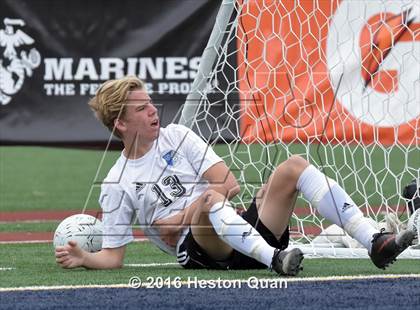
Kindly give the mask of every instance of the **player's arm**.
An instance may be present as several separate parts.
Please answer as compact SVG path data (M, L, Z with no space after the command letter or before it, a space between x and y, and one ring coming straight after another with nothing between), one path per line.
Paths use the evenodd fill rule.
M202 202L203 197L201 196L189 206L182 211L171 217L157 221L153 224L160 226L161 237L169 246L175 246L178 240L181 231L192 223L192 218L195 211L203 201ZM227 166L222 160L209 168L204 172L202 176L209 184L209 189L212 189L224 195L227 199L231 199L239 193L240 187L235 177Z
M90 253L80 248L75 241L71 241L65 246L57 247L55 251L56 262L63 268L70 268L83 267L91 269L111 269L120 268L123 266L123 262L126 245L116 248L107 248L95 253Z
M131 220L133 217L133 209L129 197L117 183L104 182L101 187L101 194L99 200L103 212L102 217L103 228L102 245L103 249L95 253L90 253L81 249L76 242L71 241L66 245L62 247L57 247L55 254L57 263L64 268L68 268L83 267L93 269L107 269L122 268L125 250L125 245L133 240L131 225Z
M226 162L221 161L212 166L207 170L203 173L203 178L208 181L209 185L209 189L214 190L225 196L229 200L236 196L240 191L240 187L235 177L225 163ZM202 202L201 197L193 202L190 206L183 210L183 215L181 213L183 226L187 226L191 224L193 214L197 208Z
M227 166L224 161L222 161L215 164L205 171L202 177L209 182L209 188L218 192L225 196L229 200L236 196L240 191L240 187L234 175Z

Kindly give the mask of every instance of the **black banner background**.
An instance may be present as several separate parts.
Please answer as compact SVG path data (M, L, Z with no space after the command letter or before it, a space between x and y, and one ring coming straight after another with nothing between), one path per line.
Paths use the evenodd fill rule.
M158 61L163 62L162 69L156 74L162 78L155 78L149 74L142 77L139 73L138 64L132 66L138 75L153 86L154 92L152 97L157 105L162 105L161 121L163 126L171 122L185 100L187 92L169 93L160 93L156 91L159 85L191 83L197 63L191 64L195 57L201 56L210 34L220 5L219 1L207 0L162 0L146 1L124 0L119 1L83 0L64 1L50 0L6 0L0 2L0 28L4 32L0 39L11 38L20 30L33 39L33 44L21 44L14 47L16 52L15 58L22 59L21 52L35 48L41 57L40 65L32 70L32 76L25 75L23 85L15 94L9 95L11 99L9 103L0 105L0 143L4 144L17 143L29 143L33 144L54 143L74 144L105 143L109 138L110 134L94 117L87 104L91 94L81 94L82 85L99 84L103 82L101 75L101 60L117 59L118 63L123 62L123 70L126 75L129 66L126 59L150 58L155 67ZM0 46L0 57L2 64L0 75L0 95L7 95L4 82L10 76L12 57L5 57L6 47L3 42ZM59 63L68 69L70 65L61 62L71 61L71 74L66 78L67 70L51 75L51 63ZM174 71L179 78L168 79L168 59L180 66ZM86 74L87 66L93 62L99 79L91 79L92 75ZM6 22L6 18L24 21L24 26L16 22ZM85 73L82 79L75 79L77 70ZM12 35L8 37L4 35L8 26L12 31ZM82 67L78 68L82 58L86 61ZM18 78L14 72L12 76L15 83ZM65 86L74 89L65 93ZM109 78L116 78L115 74L110 74Z

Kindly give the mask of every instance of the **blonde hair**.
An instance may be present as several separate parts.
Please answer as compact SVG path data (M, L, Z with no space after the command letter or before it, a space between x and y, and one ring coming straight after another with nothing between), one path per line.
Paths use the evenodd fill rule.
M114 129L114 120L125 115L125 103L127 102L128 92L134 90L140 90L144 89L144 82L135 76L127 76L120 79L110 80L103 83L98 89L94 97L90 100L88 104L93 111L96 117L112 132L118 137L122 138L118 130Z

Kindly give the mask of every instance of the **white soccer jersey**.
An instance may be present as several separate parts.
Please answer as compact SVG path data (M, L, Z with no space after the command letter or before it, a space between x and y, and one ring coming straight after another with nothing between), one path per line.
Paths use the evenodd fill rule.
M160 239L158 230L150 225L155 221L172 216L189 206L195 200L208 188L208 184L202 177L203 173L213 165L223 160L208 145L191 130L181 125L171 124L165 128L161 128L159 137L154 143L152 148L142 157L134 160L128 159L122 154L110 170L101 187L100 203L103 211L104 234L103 239L103 248L112 248L119 247L133 240L131 224L138 222L147 237L161 249L170 254L175 255L175 248L170 247Z

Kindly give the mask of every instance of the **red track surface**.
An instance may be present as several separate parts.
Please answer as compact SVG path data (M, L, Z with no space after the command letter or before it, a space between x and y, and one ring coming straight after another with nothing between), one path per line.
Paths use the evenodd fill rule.
M70 211L34 211L12 212L0 212L0 222L37 221L60 221L71 215L81 213L81 210L74 210ZM53 237L53 232L0 232L0 242L22 242L27 241L32 242L37 241L50 242ZM305 235L318 235L321 231L317 226L305 226ZM310 213L309 209L300 207L295 209L295 213L298 215L307 215ZM87 210L85 213L101 219L101 210ZM136 239L145 240L144 233L140 230L134 230L133 232ZM300 231L295 227L291 227L291 235L295 237L299 237L302 235L294 232ZM372 211L377 212L379 209L374 207Z
M81 210L74 210L72 211L34 211L12 212L0 212L0 222L6 222L27 221L54 221L52 220L60 221L72 215L82 213ZM88 210L84 213L97 217L101 217L101 210Z
M8 243L41 242L52 242L54 233L52 232L0 232L0 243ZM133 230L133 235L136 240L145 240L146 238L141 230Z
M60 221L72 215L82 213L80 210L75 210L71 211L35 211L13 212L0 212L0 222L10 222L8 223L26 221ZM0 243L27 242L33 242L37 241L44 242L51 242L53 238L53 232L0 232ZM101 218L101 210L88 210L84 213L100 218ZM133 233L135 238L141 240L145 239L143 232L139 230L134 230Z

